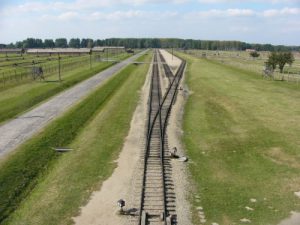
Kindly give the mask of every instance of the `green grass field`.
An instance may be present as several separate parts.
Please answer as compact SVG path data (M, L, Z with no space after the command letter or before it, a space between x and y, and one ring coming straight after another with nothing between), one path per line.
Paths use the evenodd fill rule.
M0 199L6 200L0 203L0 224L19 224L26 225L41 224L45 225L60 224L71 224L71 217L77 214L80 206L85 203L93 190L97 189L106 178L110 176L116 165L113 161L117 157L130 126L130 120L139 98L138 92L144 82L149 64L142 65L129 65L109 80L93 93L63 116L52 123L39 134L23 145L13 154L0 165L0 183L5 185L0 185ZM67 146L75 150L64 154L56 153L49 147L54 146ZM139 60L143 61L150 58L151 54L143 55Z
M300 199L293 193L300 190L300 141L299 137L300 129L300 88L295 84L277 81L265 81L257 73L205 59L197 58L180 53L188 62L186 81L191 94L186 104L183 125L184 132L183 141L190 160L189 168L191 173L194 188L190 197L193 205L193 218L194 224L201 224L196 207L203 206L208 225L214 222L221 224L241 224L240 220L244 218L251 220L251 224L276 224L284 218L289 217L290 211L300 211ZM258 201L254 203L249 200L253 198ZM196 200L197 195L201 198Z
M60 83L61 82L33 82L24 84L2 91L0 97L0 122L10 119L52 96L78 83L83 80L88 78L105 69L112 65L112 63L103 63L90 70L89 68L79 68L65 74L64 81Z
M187 50L186 53L190 54L197 57L202 57L202 54L205 53L207 58L210 59L215 60L222 63L222 64L231 65L239 68L249 70L261 74L270 53L268 52L259 52L260 56L254 59L250 56L249 52L243 51L217 51L195 50ZM295 60L292 66L286 65L284 69L284 74L285 72L284 78L285 80L294 81L300 83L300 53L294 52L294 56ZM275 79L281 79L282 75L283 74L279 74L279 70L278 67L275 71ZM289 72L291 74L288 76Z

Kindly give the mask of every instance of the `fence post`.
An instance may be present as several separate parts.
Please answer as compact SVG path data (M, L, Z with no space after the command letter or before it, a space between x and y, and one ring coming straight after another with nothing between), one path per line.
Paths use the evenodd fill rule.
M107 61L108 63L108 48L106 48L106 51Z
M61 83L61 61L60 63L61 58L59 54L58 56L58 70L59 80Z
M92 52L89 53L90 57L90 69L92 69Z

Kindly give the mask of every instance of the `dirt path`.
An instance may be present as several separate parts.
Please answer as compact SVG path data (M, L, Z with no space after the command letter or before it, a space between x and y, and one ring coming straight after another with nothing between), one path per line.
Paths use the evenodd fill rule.
M118 165L111 177L104 182L100 190L93 193L89 202L81 210L81 214L77 217L73 218L76 224L81 225L102 225L131 224L129 216L122 216L118 215L117 201L122 198L126 201L126 209L136 206L135 197L135 184L139 166L140 168L140 159L144 142L145 127L147 116L147 107L151 77L152 66L150 65L146 81L140 93L141 96L140 101L135 111L132 119L129 133L126 139L122 150L117 161Z
M55 96L48 101L31 110L16 118L0 126L0 158L4 157L7 154L12 151L21 144L40 131L44 127L52 120L62 114L66 111L73 105L80 101L84 97L90 93L102 83L106 79L110 77L117 72L135 60L145 52L141 52L99 73L75 86Z
M187 166L188 166L186 162L181 162L176 160L172 160L172 176L176 194L176 205L177 219L178 225L183 225L192 224L191 219L191 206L188 200L188 194L191 191L188 179L188 173ZM185 91L186 87L185 86L184 90L179 90L177 97L176 102L173 106L169 120L169 124L167 128L169 150L176 146L177 150L177 154L180 156L186 156L185 151L181 142L182 130L182 119L184 111L184 104L189 93ZM185 74L181 81L180 86L183 86Z
M162 49L161 52L166 61L166 62L170 67L170 68L174 75L176 73L179 66L181 62L181 61L178 57L174 56L167 51Z
M161 92L163 97L166 92L169 85L169 80L166 75L164 71L163 64L161 62L160 57L157 57L158 66L159 70L160 78Z

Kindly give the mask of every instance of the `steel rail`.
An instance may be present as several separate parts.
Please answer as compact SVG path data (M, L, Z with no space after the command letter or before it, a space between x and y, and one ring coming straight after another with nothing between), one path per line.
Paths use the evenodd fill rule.
M166 77L168 78L169 82L170 84L173 77L174 79L174 76L168 64L167 64L165 59L160 51L159 50L159 55L161 62L162 62Z
M145 185L146 180L147 162L149 156L150 146L151 137L155 123L155 122L157 118L160 114L160 107L158 107L158 109L154 116L153 120L151 121L152 114L153 94L154 87L153 83L156 75L158 79L158 69L157 60L157 54L155 50L153 61L152 73L150 91L149 103L148 118L147 139L146 144L146 148L144 158L144 169L143 174L142 191L141 195L140 212L140 217L139 224L142 225L142 218L143 208L145 197L145 189L146 183ZM161 96L159 94L159 90L158 92L159 106L160 104L160 100ZM159 84L159 80L158 80L158 84ZM161 127L161 122L160 125Z
M147 133L146 147L144 157L144 165L142 187L140 206L139 221L139 225L146 225L143 223L147 223L147 219L142 221L145 199L145 194L147 170L147 166L150 150L150 145L154 127L157 119L159 119L159 125L160 147L160 160L162 180L163 209L163 224L166 225L167 221L166 219L168 215L167 208L167 202L166 185L165 178L166 176L165 171L166 169L164 164L165 156L164 157L165 151L164 147L165 141L165 134L168 120L172 106L174 103L180 81L182 77L186 63L183 59L182 62L174 77L168 65L164 64L164 68L165 72L169 73L171 72L173 80L169 76L170 83L168 88L163 98L161 100L160 91L159 72L157 62L157 55L159 55L164 62L164 59L159 51L155 50L153 61L151 83L150 85L149 102L148 118ZM153 93L156 88L157 88L158 109L153 109L153 106L152 106L154 98ZM171 99L169 103L166 107L167 107L166 113L163 118L162 114L163 108L167 99ZM154 80L157 79L156 82L157 87L154 86ZM153 110L157 110L155 113L153 119Z

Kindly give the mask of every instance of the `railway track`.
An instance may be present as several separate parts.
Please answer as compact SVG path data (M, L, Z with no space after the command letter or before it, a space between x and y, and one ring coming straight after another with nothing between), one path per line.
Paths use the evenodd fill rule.
M172 82L172 78L174 78L174 76L170 68L167 64L165 60L165 59L160 51L159 50L159 55L161 63L163 64L163 69L164 67L165 74L169 81L170 84Z
M179 83L185 68L185 63L183 60L180 67L175 75L173 75L169 67L158 50L155 50L152 69L151 85L149 99L148 120L146 138L146 145L143 159L142 188L140 202L139 225L163 225L176 224L175 197L170 160L167 149L168 147L166 131L169 115L177 93ZM164 68L166 74L169 74L169 86L164 96L162 96L160 83L159 72L157 61L158 57L163 60Z

